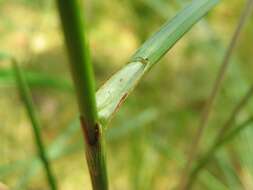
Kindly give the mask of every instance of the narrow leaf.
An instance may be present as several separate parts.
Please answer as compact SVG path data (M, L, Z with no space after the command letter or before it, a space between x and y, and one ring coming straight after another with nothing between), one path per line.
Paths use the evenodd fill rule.
M57 186L55 178L52 172L52 171L43 143L40 130L41 126L35 110L31 95L27 84L23 75L22 71L15 60L13 59L12 64L13 62L13 66L14 74L16 77L17 84L19 91L21 97L23 101L28 115L31 122L35 141L37 147L38 155L39 155L43 165L48 182L50 186L51 190L56 190Z
M48 74L42 72L34 71L29 71L23 70L23 74L26 81L29 86L33 86L43 88L47 88L60 90L66 92L72 92L73 90L73 88L70 82L67 80L61 77L52 76ZM12 70L10 69L0 69L0 87L6 87L11 86L15 84L15 77Z
M171 20L165 23L157 33L156 33L140 47L132 57L127 65L114 75L98 90L96 94L97 100L97 105L99 114L99 118L102 123L106 123L117 110L127 97L131 91L136 86L138 82L149 69L163 57L163 56L186 32L212 8L220 1L218 0L192 0L194 1L181 11Z

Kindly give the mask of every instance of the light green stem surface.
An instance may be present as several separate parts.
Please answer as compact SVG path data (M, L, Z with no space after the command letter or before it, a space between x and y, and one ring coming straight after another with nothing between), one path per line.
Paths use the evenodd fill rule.
M91 64L88 46L88 42L85 36L85 26L82 17L78 0L57 0L57 2L67 48L70 59L70 66L76 92L80 113L81 126L83 131L86 148L86 157L91 178L92 184L94 190L108 190L107 173L105 163L104 153L103 144L104 146L103 139L104 139L101 125L98 121L96 104L95 93L95 80L93 74L92 64Z

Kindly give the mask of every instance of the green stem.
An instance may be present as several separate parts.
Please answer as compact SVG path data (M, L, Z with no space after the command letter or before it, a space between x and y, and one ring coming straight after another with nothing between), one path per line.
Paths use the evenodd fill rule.
M221 139L223 140L220 140L216 147L217 147L217 149L221 147L225 144L227 143L237 136L237 134L238 134L251 124L253 121L253 116L252 116L246 120L241 124L234 129L229 132L224 138Z
M50 163L47 157L45 149L43 143L40 130L41 126L41 125L37 116L29 89L29 88L23 75L23 74L16 61L14 59L12 60L13 64L13 68L15 75L17 83L18 89L19 87L19 92L22 99L24 101L25 107L29 117L32 124L34 137L37 146L37 150L44 167L48 182L51 188L51 190L57 190L57 186L56 181L51 168Z
M107 175L104 158L103 144L103 135L101 126L98 121L98 116L96 107L95 90L95 85L92 66L89 53L87 40L84 34L84 30L85 26L81 18L82 18L80 9L80 5L78 4L78 0L57 0L58 7L63 29L65 40L69 55L70 59L70 66L77 96L78 103L80 112L80 117L85 140L86 148L86 157L94 190L104 190L108 189Z

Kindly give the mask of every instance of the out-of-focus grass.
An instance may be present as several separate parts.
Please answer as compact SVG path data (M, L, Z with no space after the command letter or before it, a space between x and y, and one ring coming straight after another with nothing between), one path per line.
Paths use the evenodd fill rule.
M179 42L154 70L145 77L143 82L129 98L119 113L113 121L108 132L108 161L110 166L109 177L114 179L111 185L112 189L146 189L149 184L151 189L167 189L175 185L180 169L185 161L184 153L199 119L201 111L208 95L230 36L239 15L243 1L232 0L228 2L224 1ZM38 110L44 124L43 135L55 168L57 178L61 179L61 189L82 189L90 182L84 164L81 137L78 128L66 128L75 116L76 109L71 89L64 87L65 83L70 84L69 76L66 66L66 59L61 50L61 40L58 34L57 17L52 3L48 8L45 1L32 1L2 0L0 8L0 49L16 55L23 60L32 60L27 64L22 65L27 73L36 73L31 75L32 84L32 90ZM122 1L110 0L106 1L95 0L86 2L87 16L90 30L89 35L98 86L122 66L137 47L169 17L173 16L182 6L179 1L154 1L150 0ZM10 70L8 61L0 61L0 119L0 181L12 188L23 189L37 189L47 186L40 178L42 174L31 143L27 145L27 141L32 142L28 128L28 122L24 115L22 105L15 96L15 92L11 84L13 80L7 75ZM245 187L252 188L252 140L251 135L252 129L250 125L240 136L219 151L214 160L203 173L197 183L196 189L241 189ZM237 47L223 87L215 105L214 113L210 120L210 127L205 134L204 143L208 146L212 140L217 129L227 118L234 105L245 92L252 79L251 46L253 23L249 22ZM242 112L237 119L238 124L252 114L252 100ZM56 82L41 81L45 76ZM190 1L180 1L184 4ZM119 53L114 53L116 48ZM71 176L66 175L71 172Z
M37 155L40 159L41 163L42 163L45 175L46 178L48 183L48 187L52 190L57 190L57 183L54 175L53 174L49 159L48 158L46 150L41 136L41 124L36 111L32 98L29 87L23 74L22 70L15 59L12 58L11 60L13 68L13 73L16 79L16 84L20 97L23 102L32 127L32 129L35 145L36 145Z

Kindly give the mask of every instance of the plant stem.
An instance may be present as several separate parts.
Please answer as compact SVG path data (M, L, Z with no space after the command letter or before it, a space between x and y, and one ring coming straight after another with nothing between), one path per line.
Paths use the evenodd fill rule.
M36 143L38 154L42 162L45 171L49 186L51 187L51 190L57 190L57 186L56 181L51 168L50 163L47 156L43 143L40 130L41 126L41 125L37 116L29 89L23 74L20 68L17 63L13 58L12 60L14 73L16 78L16 80L20 95L24 103L26 110L31 122L35 141Z
M196 166L195 166L191 172L188 183L186 187L187 190L191 189L193 185L196 180L199 173L206 165L214 155L217 150L223 145L231 139L245 127L248 123L252 122L252 118L250 118L244 122L242 122L244 123L233 130L229 132L229 130L233 125L234 121L239 113L242 109L248 102L252 96L253 94L253 85L252 85L248 92L245 95L236 106L228 119L220 130L214 141L213 145L209 149L203 158L198 161Z
M220 146L221 147L228 142L233 139L233 138L247 127L249 126L249 124L253 122L253 116L250 117L241 124L234 129L230 131L227 135L223 136L225 137L221 139L217 145L217 150Z
M231 56L236 45L238 41L239 37L244 25L245 25L247 20L250 15L252 8L253 4L253 0L248 0L239 20L238 24L235 30L227 50L223 59L222 64L218 72L218 74L213 86L212 90L206 104L201 118L199 124L196 134L191 145L190 146L189 151L189 155L186 162L185 166L183 170L178 189L186 189L187 180L188 180L187 174L188 175L193 163L195 158L198 153L198 152L202 137L206 128L207 128L208 121L211 113L212 108L218 93L221 86L221 84L225 76L225 73L227 69L230 62Z
M83 28L85 28L83 23L80 9L80 5L78 4L78 0L57 0L58 7L63 29L65 39L70 59L70 66L77 96L80 113L81 126L83 131L85 140L86 148L86 157L88 165L91 178L92 184L94 190L104 190L108 189L107 179L107 175L104 158L103 144L103 135L101 126L98 121L97 111L96 107L95 90L95 85L93 73L88 46L88 42L84 34Z

